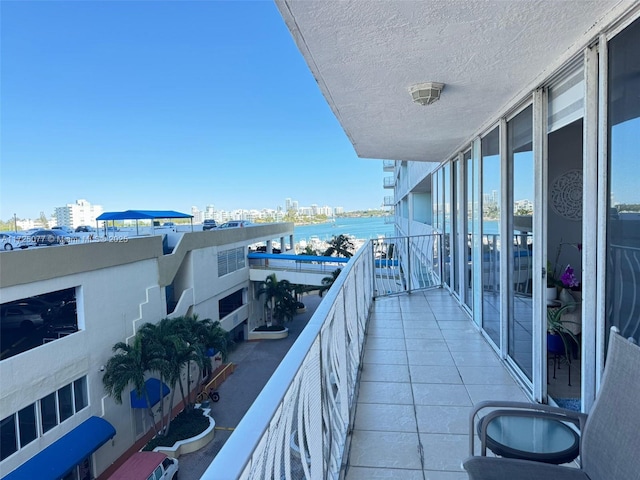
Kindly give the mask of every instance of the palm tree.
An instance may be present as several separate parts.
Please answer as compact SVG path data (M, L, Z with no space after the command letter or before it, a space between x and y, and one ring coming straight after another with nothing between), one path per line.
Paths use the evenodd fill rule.
M145 373L150 370L150 360L157 354L146 347L141 336L135 335L132 346L120 341L113 346L114 355L108 360L102 380L107 394L114 399L117 404L122 404L122 394L129 385L133 385L136 393L140 397L144 395L148 412L152 422L154 430L158 434L154 415L145 383Z
M190 368L190 362L194 361L198 367L199 371L199 378L202 378L202 373L206 366L210 366L210 361L207 355L207 351L212 348L221 353L223 362L226 360L229 346L229 339L228 332L221 327L219 321L214 321L210 319L206 319L200 320L196 314L190 316L180 317L181 321L181 336L191 350L191 354L187 363L187 376L188 390L191 391ZM193 403L187 401L183 398L185 409L189 409L193 407Z
M343 270L339 268L335 270L334 270L331 275L330 277L324 277L322 280L322 286L318 289L319 295L321 298L323 296L324 292L328 291L331 287L341 272Z
M160 392L161 432L166 435L169 430L171 419L171 410L177 385L180 389L183 400L186 398L181 376L182 370L192 357L192 353L181 335L182 316L174 319L165 318L156 324L147 323L142 326L138 332L144 342L152 346L154 354L149 365L151 370L156 371L160 377ZM171 386L171 395L169 401L169 417L166 427L165 423L164 398L162 394L162 383L166 380Z
M314 256L318 256L318 251L311 246L310 245L306 245L304 250L302 251L301 255L307 255Z
M343 234L337 235L339 236L334 236L328 243L329 247L325 251L323 255L326 256L331 256L335 253L337 257L342 257L351 258L355 249L355 246L348 237Z
M292 287L290 282L286 280L278 281L275 274L271 274L261 284L256 293L256 298L259 299L264 295L265 299L264 307L267 311L267 322L270 323L270 320L274 319L280 322L292 318L291 308L293 307L295 314L296 302L291 293Z

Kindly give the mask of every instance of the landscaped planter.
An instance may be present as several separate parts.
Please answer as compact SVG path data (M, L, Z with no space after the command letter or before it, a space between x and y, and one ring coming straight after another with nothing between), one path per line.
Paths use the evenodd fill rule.
M201 433L192 438L179 441L170 447L166 446L159 446L153 449L153 451L163 453L172 458L178 458L180 455L194 452L204 447L214 438L215 432L215 420L210 415L210 409L203 409L203 414L209 418L209 427Z
M248 336L248 340L272 340L286 338L288 335L288 328L284 327L282 330L270 331L256 331L255 329L249 332Z

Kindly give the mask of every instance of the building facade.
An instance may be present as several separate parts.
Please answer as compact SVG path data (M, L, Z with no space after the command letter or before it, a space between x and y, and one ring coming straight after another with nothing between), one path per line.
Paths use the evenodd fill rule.
M3 354L0 363L1 392L0 407L2 442L1 476L19 475L41 462L43 452L51 457L57 449L81 451L86 455L79 464L58 465L69 479L96 478L152 428L146 408L136 408L134 396L125 390L122 405L106 395L102 382L104 367L113 353L112 348L117 342L129 342L144 323L157 323L162 318L194 314L217 321L237 339L244 338L263 313L252 309L253 291L249 281L248 245L293 236L293 224L269 224L249 228L165 235L171 254L163 254L163 236L129 238L120 242L109 241L8 252L0 255L0 296L2 307L63 299L66 304L74 306L74 313L62 329L45 333L39 325L25 331L8 328L2 316ZM3 343L18 336L20 342ZM180 395L176 395L174 404L178 405Z
M73 204L68 204L63 207L56 207L55 210L56 221L58 226L67 226L74 229L81 225L95 226L97 217L103 213L103 207L99 205L93 205L85 199L79 199Z

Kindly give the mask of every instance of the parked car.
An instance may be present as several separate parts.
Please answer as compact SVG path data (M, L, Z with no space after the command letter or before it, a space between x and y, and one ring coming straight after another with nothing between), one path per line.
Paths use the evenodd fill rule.
M54 301L44 300L39 297L28 297L23 299L13 301L3 304L3 307L9 307L9 306L22 308L39 314L43 315L49 310L59 306L64 302L60 301Z
M70 234L74 232L72 228L71 228L67 226L64 225L60 226L55 226L50 229L52 230L59 231L64 233L65 234Z
M161 452L145 451L135 453L130 457L110 476L108 480L177 480L178 476L179 464L178 460L169 457Z
M24 249L30 246L35 245L27 239L29 238L20 233L8 232L2 232L0 235L0 249L9 251L18 248Z
M207 219L203 221L203 231L205 231L217 228L217 224L215 220L211 219Z
M79 240L78 236L71 233L66 233L58 229L42 229L34 232L29 238L36 246L45 245L55 245L68 244Z
M91 232L95 232L95 228L92 227L87 225L79 225L75 230L75 232L83 232L87 233Z
M223 229L224 228L231 228L244 227L252 225L250 221L244 220L236 220L232 221L229 221L224 223L217 228L219 228Z
M0 328L5 329L15 329L19 328L25 330L30 330L37 326L43 325L44 321L41 315L31 309L24 306L10 305L2 305L0 308Z
M45 245L57 245L63 243L63 232L50 229L42 229L36 231L32 233L31 238L36 246Z

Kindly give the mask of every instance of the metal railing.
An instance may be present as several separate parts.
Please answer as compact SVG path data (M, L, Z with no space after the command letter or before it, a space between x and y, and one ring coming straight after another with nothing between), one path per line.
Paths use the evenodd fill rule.
M441 234L431 234L405 237L390 237L371 240L371 244L374 267L374 296L378 297L441 286L440 262L438 261L441 245Z
M435 265L434 254L439 251L440 235L371 240L350 259L302 332L236 429L201 478L206 480L293 479L339 479L346 458L349 432L352 428L360 367L369 312L377 290L385 289L391 278L398 279L402 289L394 289L396 293L439 285L439 276L429 269Z
M640 342L640 248L629 246L612 244L609 248L608 263L607 296L613 300L608 302L607 316L610 324L618 327L624 337L632 337Z

